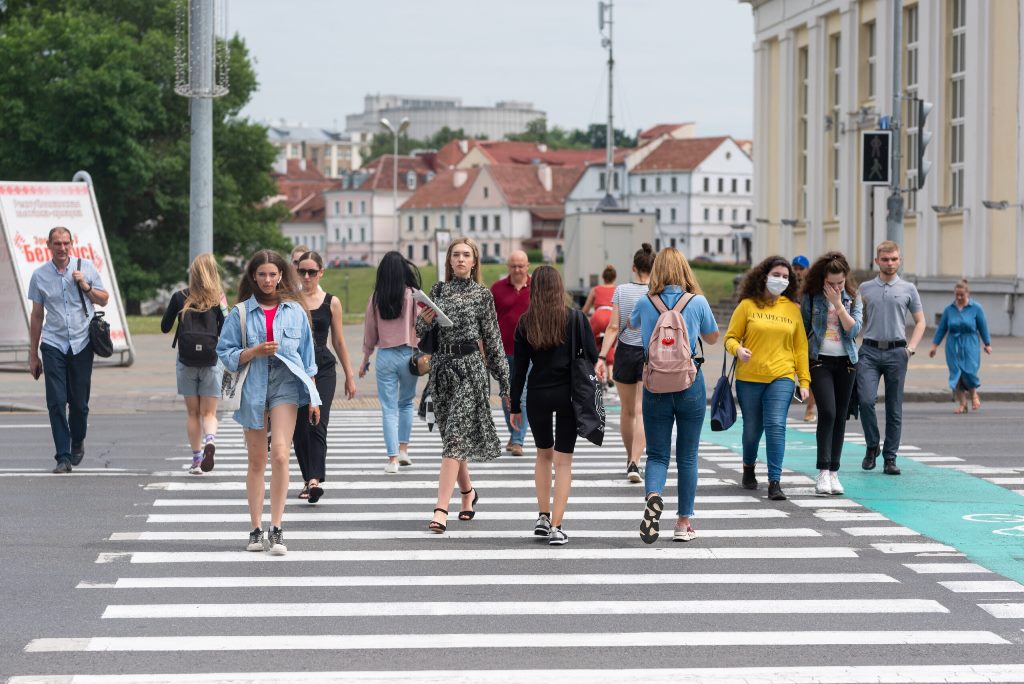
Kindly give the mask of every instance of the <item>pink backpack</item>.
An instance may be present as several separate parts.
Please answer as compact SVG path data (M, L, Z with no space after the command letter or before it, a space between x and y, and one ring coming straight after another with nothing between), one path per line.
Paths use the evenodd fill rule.
M684 293L670 310L666 307L660 296L647 296L660 314L649 342L646 363L643 370L643 386L652 393L671 393L685 390L692 386L698 371L698 366L694 359L687 328L683 319L682 312L694 297L693 293Z

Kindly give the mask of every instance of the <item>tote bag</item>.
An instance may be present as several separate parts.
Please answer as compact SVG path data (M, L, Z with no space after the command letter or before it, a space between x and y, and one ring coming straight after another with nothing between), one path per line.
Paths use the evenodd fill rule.
M735 356L730 369L726 371L727 353L723 358L722 374L715 386L710 405L710 421L712 431L722 431L727 430L736 422L737 412L732 387L737 362Z
M241 390L248 372L249 366L247 362L234 372L224 369L222 379L222 399L220 408L224 410L236 410L240 407ZM246 311L244 302L235 306L238 311L240 322L240 334L241 348L246 350Z
M573 319L570 340L572 359L570 365L571 399L575 417L578 435L599 446L603 443L605 424L605 408L603 402L602 384L598 379L593 363L585 357L581 340L583 334L592 334L588 325L584 328L585 320L581 312L575 309L570 312Z

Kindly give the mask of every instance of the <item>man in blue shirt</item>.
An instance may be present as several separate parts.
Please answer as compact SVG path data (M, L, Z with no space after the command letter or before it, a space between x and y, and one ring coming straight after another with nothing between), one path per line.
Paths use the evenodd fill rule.
M104 289L101 277L91 262L76 259L73 268L71 252L73 241L70 231L64 227L55 227L49 232L47 244L53 258L32 273L27 297L33 302L30 324L29 370L37 380L41 372L45 377L46 396L57 464L53 472L59 474L68 473L83 460L88 408L94 354L89 339L89 323L93 316L94 305L105 306L110 296Z

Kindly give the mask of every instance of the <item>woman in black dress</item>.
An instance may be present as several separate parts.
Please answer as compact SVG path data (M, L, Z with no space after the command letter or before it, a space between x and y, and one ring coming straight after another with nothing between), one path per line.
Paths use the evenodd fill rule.
M324 271L323 258L314 250L299 256L297 271L302 287L302 298L311 315L317 373L314 380L322 402L319 424L313 425L309 421L308 407L299 407L293 439L293 444L304 482L299 498L315 504L324 493L322 485L326 478L327 431L336 385L335 359L327 345L328 333L345 375L345 396L350 400L356 393L354 378L344 337L342 317L343 313L340 301L318 287Z

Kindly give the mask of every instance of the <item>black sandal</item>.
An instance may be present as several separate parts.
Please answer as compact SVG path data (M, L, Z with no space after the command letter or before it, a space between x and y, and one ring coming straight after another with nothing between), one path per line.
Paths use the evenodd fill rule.
M443 534L446 530L446 524L435 521L432 520L428 525L428 531L438 534ZM440 508L435 508L433 512L441 512L448 516L448 511L444 509Z
M653 494L647 499L643 519L640 525L640 537L643 542L647 544L653 544L659 538L659 520L664 508L664 503L662 498L658 494Z
M458 519L462 521L468 521L473 519L475 515L476 510L470 510L466 511L459 511ZM461 495L467 495L472 492L474 493L474 497L470 505L475 507L479 498L474 487L470 490L463 492L460 490Z
M309 499L309 489L308 484L304 484L303 488L298 494L297 498L302 499Z
M318 481L317 484L308 486L308 503L313 504L317 503L324 493L324 489L320 485Z

